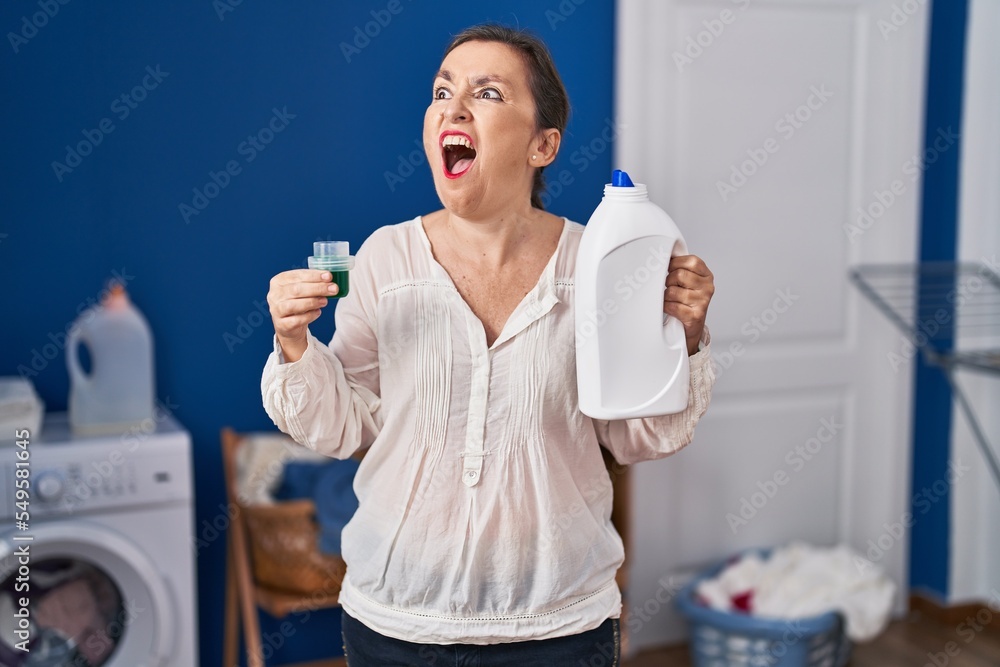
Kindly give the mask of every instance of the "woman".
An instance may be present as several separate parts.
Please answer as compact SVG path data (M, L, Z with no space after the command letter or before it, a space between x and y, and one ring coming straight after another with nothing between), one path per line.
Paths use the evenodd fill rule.
M336 334L328 347L312 337L307 328L337 289L326 272L296 269L273 277L268 298L277 338L261 382L265 407L277 426L305 446L341 459L370 446L354 481L360 507L342 533L343 556L348 566L342 592L345 650L351 667L430 664L541 665L617 664L621 596L613 577L623 560L623 545L610 520L612 489L599 447L604 446L623 464L667 456L687 444L708 403L713 380L704 318L714 289L712 274L697 256L676 257L670 262L663 311L683 321L691 357L691 400L686 412L665 417L608 422L592 420L579 412L575 382L573 280L576 252L583 227L541 210L542 169L555 160L568 116L568 98L546 47L534 37L507 27L491 25L470 28L454 38L434 79L432 98L425 115L423 141L443 209L373 233L357 254L350 293L336 308Z

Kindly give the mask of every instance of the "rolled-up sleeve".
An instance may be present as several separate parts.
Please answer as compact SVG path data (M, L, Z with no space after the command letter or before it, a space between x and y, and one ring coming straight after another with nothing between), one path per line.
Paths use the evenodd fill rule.
M685 410L679 413L657 417L620 420L593 420L599 443L611 452L619 463L626 465L643 461L663 458L677 452L692 441L696 425L708 408L715 379L715 370L711 359L710 334L706 328L699 346L699 351L690 357L689 394L688 404Z
M261 388L264 408L277 427L300 444L320 453L336 458L347 458L360 449L370 446L382 428L380 400L376 307L377 296L368 261L368 253L364 244L357 253L355 269L351 271L351 292L336 304L335 333L329 347L309 333L307 349L298 361L285 363L276 335L273 350L266 362L261 381Z

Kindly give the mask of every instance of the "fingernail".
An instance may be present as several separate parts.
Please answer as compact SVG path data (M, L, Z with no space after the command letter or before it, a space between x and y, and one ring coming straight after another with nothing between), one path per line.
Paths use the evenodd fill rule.
M332 279L332 274L328 272L324 272L321 277L322 280L328 280Z
M339 290L338 286L336 284L332 284L328 287L328 291L333 294L336 294Z

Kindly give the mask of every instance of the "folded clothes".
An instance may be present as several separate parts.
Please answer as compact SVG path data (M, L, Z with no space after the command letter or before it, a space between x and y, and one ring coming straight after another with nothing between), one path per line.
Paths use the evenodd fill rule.
M299 445L283 434L266 432L246 435L246 441L238 450L236 457L236 480L235 488L238 500L245 505L269 505L274 503L273 492L280 485L284 466L288 461L310 461L316 463L325 463L330 461L329 457L324 456Z
M768 557L751 551L728 566L716 577L702 581L696 588L696 595L703 604L717 610L750 614L757 617L791 620L815 616L832 611L841 613L845 620L845 632L852 641L862 642L872 639L884 630L889 621L896 586L880 569L846 546L819 548L795 542L787 547L774 550Z
M290 461L285 462L281 482L274 493L275 500L286 500L304 498L312 499L315 505L317 521L320 527L319 551L330 554L341 554L341 531L357 510L358 502L353 490L353 480L359 464L353 459L341 460L329 460L325 463Z

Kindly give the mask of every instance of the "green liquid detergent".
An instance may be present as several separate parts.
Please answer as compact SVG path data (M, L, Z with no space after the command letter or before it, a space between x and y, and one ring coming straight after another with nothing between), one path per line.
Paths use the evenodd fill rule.
M349 281L349 270L342 270L338 271L331 271L332 277L332 282L338 286L339 290L337 294L328 297L332 299L345 297L348 295L350 286Z
M348 242L334 241L314 242L314 255L308 258L307 263L310 269L328 271L332 277L332 282L338 286L338 293L334 295L329 295L327 299L335 299L347 296L350 288L349 273L354 266L354 257L350 256Z

